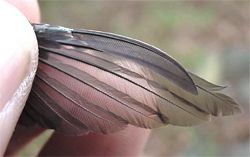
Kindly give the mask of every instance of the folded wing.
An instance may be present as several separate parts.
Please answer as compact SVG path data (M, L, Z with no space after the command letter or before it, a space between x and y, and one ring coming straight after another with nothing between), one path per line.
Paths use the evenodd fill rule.
M140 127L147 128L153 128L168 124L184 126L190 126L195 125L210 119L210 116L229 115L239 112L239 107L235 101L229 97L218 92L225 87L215 85L206 81L191 73L186 72L184 68L173 59L160 50L139 41L124 37L108 33L86 30L75 30L59 27L53 27L49 25L34 25L39 44L39 66L31 93L22 116L24 120L29 118L43 126L48 128L52 128L67 134L80 134L89 131L107 133L118 131L130 124Z

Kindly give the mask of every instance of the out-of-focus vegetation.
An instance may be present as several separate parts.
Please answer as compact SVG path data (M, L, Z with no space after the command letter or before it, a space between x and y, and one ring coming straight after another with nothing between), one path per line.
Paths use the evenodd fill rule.
M230 86L225 92L235 98L242 107L243 113L239 115L214 119L213 123L208 123L195 127L189 128L170 126L153 130L149 140L142 155L147 156L250 156L249 135L250 114L249 109L249 90L250 40L250 5L249 1L235 2L219 2L215 1L209 2L167 2L161 1L153 2L141 2L95 1L91 2L75 1L40 1L42 16L42 22L74 28L81 28L98 30L111 32L135 38L151 44L162 49L182 63L183 66L192 71L215 83Z

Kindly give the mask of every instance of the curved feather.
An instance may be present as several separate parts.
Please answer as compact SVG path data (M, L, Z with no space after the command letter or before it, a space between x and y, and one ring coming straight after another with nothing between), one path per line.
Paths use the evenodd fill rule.
M43 62L53 67L53 71L55 75L53 77L57 79L59 79L61 75L57 74L59 70L60 71L68 75L71 79L70 78L66 80L67 82L60 81L64 84L70 83L74 84L77 80L80 84L79 85L80 89L73 87L76 92L78 92L83 95L84 93L80 93L83 89L81 89L85 87L94 92L99 94L100 96L109 100L109 104L103 104L103 100L101 105L99 101L95 103L100 105L100 107L108 107L110 111L111 110L116 109L120 109L112 113L118 114L119 116L123 116L123 118L127 118L127 116L132 116L128 119L130 123L141 126L145 125L150 128L151 126L147 126L145 122L141 122L141 120L149 120L153 122L152 123L156 122L160 123L162 122L158 119L151 118L149 117L157 113L154 110L150 108L146 105L137 101L137 100L133 99L124 93L120 92L120 91L113 88L107 84L98 80L94 77L86 73L86 72L75 68L69 64L64 64L64 62L59 62L55 59L53 59L50 55L47 60L43 60L43 58L39 59ZM139 118L133 117L133 116L137 116L137 114L144 117L144 119L143 118ZM130 110L131 110L129 115L128 113L125 114L122 112ZM92 101L94 101L93 98L88 98ZM58 71L54 71L55 68ZM108 105L112 105L109 108ZM54 74L50 74L51 76ZM55 76L58 75L60 76Z
M181 125L191 125L198 124L203 121L209 119L208 114L203 112L198 111L194 106L190 105L185 105L187 104L175 97L169 92L165 90L165 96L157 90L158 86L161 90L161 86L155 82L151 80L147 80L142 76L134 72L119 66L118 65L103 59L89 55L88 53L84 53L84 51L71 50L64 48L57 49L53 48L48 49L41 47L42 52L46 51L45 53L50 57L54 57L58 59L60 63L71 65L93 76L103 82L108 82L111 77L113 82L119 82L119 84L109 84L114 88L127 94L131 97L143 103L148 105L156 110L158 109L161 114L165 115L168 119L170 124ZM148 98L154 98L153 102ZM64 56L71 58L72 59L64 58ZM89 61L92 64L88 65ZM129 90L132 88L134 90ZM46 52L48 51L51 53Z
M39 69L36 78L35 83L31 92L31 94L34 94L39 97L43 104L39 105L44 107L51 108L55 114L57 111L61 119L68 119L67 121L76 127L80 127L80 128L84 127L86 130L98 132L107 133L119 130L125 127L127 123L115 117L110 113L105 111L105 112L96 106L88 102L82 97L73 91L72 91L52 78L51 78L44 73L42 69ZM73 129L66 130L62 128L66 127L64 124L60 125L53 117L48 117L48 112L47 114L46 109L43 114L47 116L47 118L43 118L48 121L51 120L56 124L56 130L60 130L65 133ZM33 95L27 101L33 104L37 102L32 102ZM51 129L51 124L46 123ZM32 108L38 108L35 104ZM77 132L83 131L85 130L81 129ZM44 68L41 65L40 68Z
M80 134L82 132L90 131L106 133L117 131L124 128L128 124L146 128L153 128L168 124L184 126L189 126L199 124L204 121L210 120L210 116L227 115L235 114L240 111L238 104L231 98L223 94L217 92L225 88L213 84L187 71L173 59L158 49L136 40L108 33L86 30L74 30L62 27L55 27L48 25L38 24L40 25L33 25L38 39L40 52L39 57L39 66L32 93L28 101L28 107L25 112L32 118L43 126L56 129L68 134ZM48 111L41 114L34 114L41 110L45 111L46 108ZM40 104L37 108L34 104L38 98ZM56 122L51 123L51 119L57 119Z
M188 73L193 80L195 84L195 85L208 90L211 91L218 91L222 90L226 88L226 86L221 86L213 84L205 80L194 74L190 72L188 72Z
M79 121L78 120L73 118L71 115L60 108L56 102L47 96L46 95L40 88L35 85L34 85L32 90L34 90L29 94L31 95L28 102L27 103L24 110L26 112L21 115L28 115L30 119L31 119L35 122L38 122L40 126L47 128L55 129L57 131L66 134L76 135L80 135L85 134L89 132L89 129ZM35 104L35 106L33 105L31 104Z
M108 51L114 54L122 55L126 58L129 58L153 69L163 76L169 79L173 82L177 84L185 90L195 94L198 92L191 78L182 66L178 63L175 60L158 49L142 42L125 37L108 33L101 32L88 30L75 30L69 29L62 27L55 27L48 25L41 24L43 25L33 25L37 35L41 38L45 38L54 41L64 44L75 46L83 46L89 48L93 48L97 50L104 51Z
M158 87L165 87L165 90L167 90L176 96L185 100L189 103L196 106L200 110L208 114L217 115L221 112L224 115L228 115L239 112L239 108L236 102L230 102L227 100L228 98L221 99L219 95L213 92L223 89L223 87L215 85L204 80L193 74L190 75L194 78L195 83L198 89L198 96L181 89L170 81L157 73L153 70L140 64L136 62L131 61L129 58L125 58L120 56L114 55L111 56L108 52L104 53L99 51L90 50L92 51L81 51L87 53L88 53L96 57L100 56L100 57L105 60L111 61L121 67L116 67L116 69L121 69L122 66L125 70L131 69L131 73L133 72L138 74L137 77L150 77L146 81L148 83L153 81L155 86L157 84ZM164 98L165 97L169 98L169 95L161 95L165 92L158 92L158 95L160 95ZM133 80L133 78L129 78L128 80ZM92 65L94 62L92 60ZM152 83L150 84L152 87ZM179 104L178 102L175 104ZM157 81L157 83L154 82Z

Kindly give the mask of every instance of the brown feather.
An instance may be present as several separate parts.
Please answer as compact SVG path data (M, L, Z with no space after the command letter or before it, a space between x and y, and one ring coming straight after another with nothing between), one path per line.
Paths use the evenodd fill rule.
M48 25L41 24L37 25L33 25L36 33L39 44L39 64L37 73L31 93L24 111L21 117L20 122L24 124L31 124L37 122L42 126L47 128L51 128L66 134L79 135L89 131L105 133L111 133L122 129L130 124L140 127L149 128L153 128L168 124L184 126L191 126L209 120L211 116L226 115L231 115L240 112L238 104L231 98L219 92L224 87L213 84L187 71L173 59L160 50L142 42L128 38L108 33L86 30L76 30L60 27L55 27Z

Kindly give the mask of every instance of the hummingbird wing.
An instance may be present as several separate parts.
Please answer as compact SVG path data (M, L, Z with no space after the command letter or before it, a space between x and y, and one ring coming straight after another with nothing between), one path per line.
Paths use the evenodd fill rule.
M110 133L123 129L129 124L140 127L147 128L154 128L169 124L184 126L191 126L209 120L211 116L226 115L230 115L240 111L239 107L233 99L218 92L225 87L223 87L212 84L191 73L186 71L181 65L165 53L158 49L140 41L109 33L89 30L75 30L62 27L54 27L47 24L34 24L33 26L36 33L39 45L39 63L37 72L32 89L23 113L21 117L20 122L24 124L35 122L46 128L51 128L63 133L77 135L85 133L89 131L104 133Z

